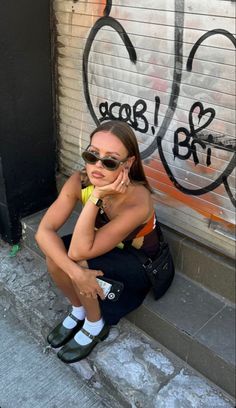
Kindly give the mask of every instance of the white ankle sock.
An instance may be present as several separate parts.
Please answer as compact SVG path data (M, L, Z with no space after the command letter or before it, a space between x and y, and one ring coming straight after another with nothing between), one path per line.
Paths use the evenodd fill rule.
M95 336L99 334L103 328L105 323L103 319L103 318L95 322L91 322L86 319L88 318L85 318L85 322L84 323L83 328L87 331L92 335ZM80 330L74 337L75 341L81 345L86 345L92 342L92 340L82 332Z
M85 316L85 310L83 306L79 306L79 307L72 306L72 312L71 310L72 315L76 317L76 318L80 320L84 320ZM77 324L75 320L74 320L69 316L68 316L64 319L63 324L63 326L68 329L71 329L75 327L76 325Z

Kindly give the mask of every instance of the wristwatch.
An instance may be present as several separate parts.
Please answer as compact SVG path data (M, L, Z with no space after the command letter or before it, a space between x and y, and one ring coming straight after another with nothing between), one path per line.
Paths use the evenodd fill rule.
M93 204L100 208L102 208L103 201L102 200L102 199L95 197L92 195L90 195L89 200L92 201Z

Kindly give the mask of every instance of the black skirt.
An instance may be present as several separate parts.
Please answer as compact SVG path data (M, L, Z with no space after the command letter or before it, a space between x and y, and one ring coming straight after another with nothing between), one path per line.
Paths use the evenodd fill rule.
M104 273L104 277L122 282L124 284L124 288L118 300L114 302L107 298L104 300L99 299L103 319L104 319L107 324L114 325L118 323L120 319L140 306L150 289L150 283L142 266L138 258L133 254L124 249L114 248L114 249L100 256L87 260L88 265L90 269L100 270ZM62 239L67 250L69 249L69 247L72 235L65 235Z

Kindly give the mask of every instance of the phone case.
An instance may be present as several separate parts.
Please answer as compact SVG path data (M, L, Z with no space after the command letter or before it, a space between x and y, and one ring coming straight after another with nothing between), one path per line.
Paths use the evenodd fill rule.
M121 282L110 279L104 277L100 277L96 279L102 281L103 281L108 283L112 285L109 292L106 297L107 298L112 301L117 301L124 287L124 284Z

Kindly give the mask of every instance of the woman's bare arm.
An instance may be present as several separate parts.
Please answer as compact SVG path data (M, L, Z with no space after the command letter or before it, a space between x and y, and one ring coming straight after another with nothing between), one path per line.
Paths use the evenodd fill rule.
M103 292L97 283L95 277L103 275L102 271L86 270L80 266L69 257L62 241L60 237L58 236L57 231L66 221L72 212L78 200L81 200L81 186L79 173L76 173L68 179L56 201L52 204L42 219L35 237L38 244L45 255L53 260L71 279L74 284L78 286L81 291L94 297L98 294L103 299Z
M63 187L56 201L51 205L42 219L38 228L35 238L38 244L45 255L53 260L58 266L69 274L70 274L71 269L74 270L74 263L68 256L62 241L57 232L60 227L64 224L69 217L81 196L81 189L80 174L75 172L67 181Z
M149 217L153 208L150 202L150 193L143 187L138 187L139 194L135 193L135 199L133 203L128 205L125 205L120 213L104 226L100 228L96 231L94 227L98 209L91 200L88 200L81 213L74 230L69 252L69 256L76 261L84 259L90 259L103 254L111 250L137 227L146 221ZM105 188L112 189L116 190L120 183L121 176L118 176L117 183L115 182ZM93 193L97 198L102 198L102 196L96 188Z

